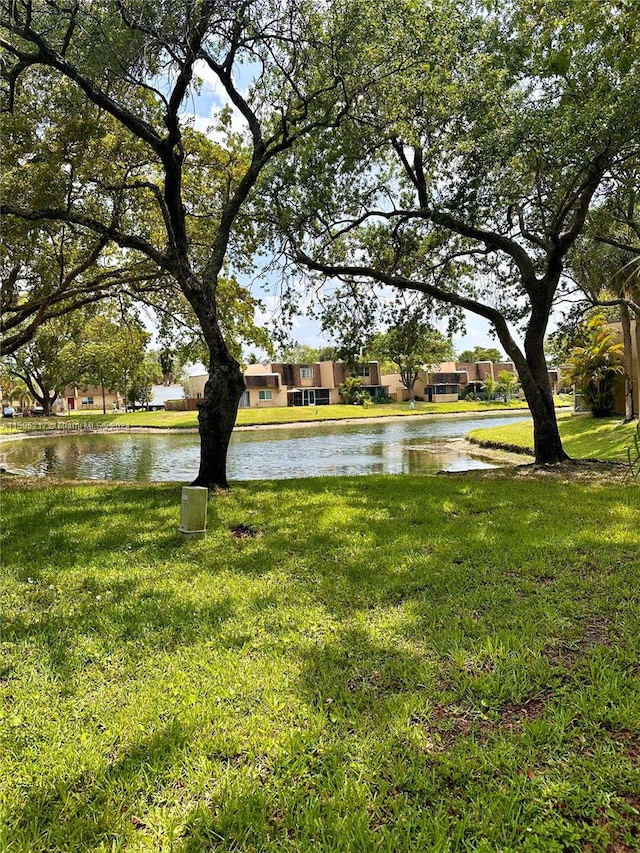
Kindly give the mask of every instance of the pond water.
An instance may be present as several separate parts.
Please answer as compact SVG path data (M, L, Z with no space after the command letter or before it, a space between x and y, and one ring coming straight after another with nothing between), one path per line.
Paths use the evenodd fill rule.
M233 480L276 479L304 477L404 473L430 473L495 467L497 463L474 453L472 448L457 441L472 429L504 424L524 417L521 413L487 417L396 419L384 423L373 421L356 424L329 423L311 427L290 427L236 431L232 437L228 460L228 479ZM196 433L94 433L40 438L3 443L0 458L6 466L33 474L53 474L70 479L103 479L149 481L190 481L198 474L199 440Z

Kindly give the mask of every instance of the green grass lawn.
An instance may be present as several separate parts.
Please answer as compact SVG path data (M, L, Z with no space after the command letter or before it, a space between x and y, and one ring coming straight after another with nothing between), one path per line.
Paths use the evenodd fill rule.
M414 410L409 410L409 403L395 404L375 404L368 407L345 405L335 405L312 407L272 407L260 409L239 409L236 422L238 426L285 424L301 422L432 414L470 413L500 411L506 409L527 410L526 403L516 400L507 403L496 401L490 403L473 401L461 401L453 403L429 403L417 402ZM159 412L136 412L119 414L95 412L82 412L51 418L0 420L0 434L22 431L53 429L60 428L65 424L80 426L86 422L96 425L165 428L198 428L197 412ZM566 401L558 398L558 405L569 405Z
M626 424L622 423L619 416L614 418L595 419L589 415L572 416L568 413L561 413L558 417L559 428L565 451L573 458L594 458L611 461L627 461L627 449L632 445L638 421ZM531 421L517 421L504 426L475 430L469 433L468 437L481 443L489 442L504 445L519 447L525 450L533 451L533 429Z
M2 599L0 609L0 849L5 853L44 851L265 851L385 851L389 853L492 851L543 853L632 851L640 848L640 512L637 486L494 479L473 475L346 478L249 483L209 499L209 534L203 541L183 542L178 535L180 492L174 485L35 485L6 478L3 489Z

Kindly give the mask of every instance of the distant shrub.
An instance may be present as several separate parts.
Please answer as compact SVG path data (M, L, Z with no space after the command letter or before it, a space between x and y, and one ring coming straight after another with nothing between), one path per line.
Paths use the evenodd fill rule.
M371 405L371 398L368 392L362 386L362 377L346 377L345 382L339 386L339 392L342 399L345 404L367 406Z
M170 411L188 411L187 400L182 399L180 400L167 400L165 403L165 410Z
M574 382L579 389L587 406L595 417L607 417L615 410L615 388L617 376L623 372L623 346L617 342L604 317L598 315L590 320L586 326L587 345L573 349L567 365L566 376L568 380Z

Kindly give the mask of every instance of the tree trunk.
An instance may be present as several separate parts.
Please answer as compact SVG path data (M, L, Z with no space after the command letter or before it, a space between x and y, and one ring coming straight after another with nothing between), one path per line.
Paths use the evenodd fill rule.
M100 381L101 386L102 400L102 408L103 414L106 414L106 404L105 387L103 377L102 379L102 375Z
M43 407L43 415L47 417L51 416L53 412L53 404L57 396L57 392L54 390L47 390L43 390L41 403Z
M624 348L624 402L625 410L624 417L625 423L632 421L635 415L635 411L633 393L633 365L632 350L633 344L631 330L631 318L629 309L626 304L621 303L620 309L623 342Z
M534 456L536 465L558 464L570 459L564 450L558 428L552 390L550 385L546 360L544 353L544 338L548 313L534 311L535 316L531 318L525 341L525 356L505 327L496 327L499 339L514 362L533 421L534 437Z
M534 449L535 461L536 465L554 464L566 461L570 459L564 450L559 432L551 390L541 388L537 383L531 400L527 394L527 390L523 389L532 414L534 429Z
M229 443L235 423L239 401L245 387L243 375L239 364L228 349L215 322L213 332L209 337L209 378L205 385L203 398L197 404L201 448L199 473L191 485L204 486L210 489L227 489L227 455Z
M42 406L44 416L50 416L53 403L57 396L57 391L45 388L41 377L38 373L34 374L29 373L21 374L16 373L19 378L23 379L36 403Z
M417 372L400 369L400 375L402 384L408 392L410 402L415 403L415 384L417 380L418 374Z
M542 340L537 347L529 344L527 354L527 363L528 371L524 371L525 375L521 377L522 388L532 416L534 432L534 453L536 465L556 464L569 460L568 456L564 450L559 432L551 387L549 382L548 371L544 354ZM539 349L539 353L534 353L533 349Z

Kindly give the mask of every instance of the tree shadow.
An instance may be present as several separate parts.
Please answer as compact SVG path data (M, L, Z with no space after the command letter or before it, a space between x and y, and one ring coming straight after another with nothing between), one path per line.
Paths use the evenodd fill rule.
M177 652L188 644L254 641L254 657L273 651L291 665L288 687L322 732L313 747L320 756L295 751L272 759L287 764L282 773L300 803L305 793L303 773L321 787L334 772L348 777L352 757L339 744L356 735L380 740L387 758L384 795L389 802L408 794L393 777L405 755L427 772L434 760L389 734L405 704L429 709L438 701L476 702L498 688L499 667L516 655L535 664L525 681L515 669L513 693L498 697L513 703L543 688L559 667L543 656L550 643L580 639L595 607L608 617L637 606L637 529L631 524L614 539L602 534L617 512L631 512L614 489L608 511L589 509L592 491L587 484L556 489L552 517L547 498L535 484L519 483L517 492L480 480L449 478L407 478L401 490L398 478L348 478L331 482L331 503L324 501L325 480L305 480L236 486L232 495L211 496L208 539L186 544L177 537L177 489L110 490L110 503L122 498L123 513L115 515L81 492L60 506L53 499L46 510L27 507L20 529L9 538L17 546L9 567L21 578L31 571L19 561L60 529L55 551L73 546L74 532L92 523L96 530L75 556L67 555L59 567L46 564L33 575L43 605L37 621L20 611L2 625L3 640L19 645L31 641L43 649L58 677L70 685L79 666L73 638L89 634L141 657L151 652ZM85 847L109 842L113 832L132 831L126 817L113 816L115 797L106 790L121 783L141 796L164 784L163 775L191 746L194 730L168 730L140 744L91 781L81 775L30 797L16 820L22 828L33 826L34 849L46 849L46 839L58 823L71 826L75 818ZM296 825L296 813L286 814L285 781L279 789L232 787L227 800L195 804L186 819L180 848L192 852L210 849L260 849L261 840L287 836ZM95 567L80 584L73 614L47 610L49 576L80 571L84 559L116 550L124 557L105 597L105 583ZM151 574L174 559L180 563L173 575L187 586L198 575L210 581L211 600L180 596ZM436 798L458 790L443 771L433 783ZM240 579L239 592L216 586L223 571ZM125 575L127 552L143 564L144 574ZM234 537L232 527L255 528L256 536ZM583 524L569 523L578 504L585 507ZM383 612L388 620L375 630L369 627ZM225 638L224 627L232 619L235 635ZM134 530L128 522L132 516L143 518ZM313 611L306 622L297 615L306 609ZM505 651L495 651L498 631ZM275 505L278 511L264 512L263 504Z
M58 850L123 849L121 845L128 836L131 841L137 830L145 830L144 820L136 811L145 812L153 796L156 785L166 781L176 761L189 741L191 733L184 723L174 720L166 727L132 745L115 761L104 764L101 772L87 770L78 773L73 777L36 784L18 808L7 814L7 826L11 826L17 840L29 839L30 850ZM144 786L139 783L144 778Z

